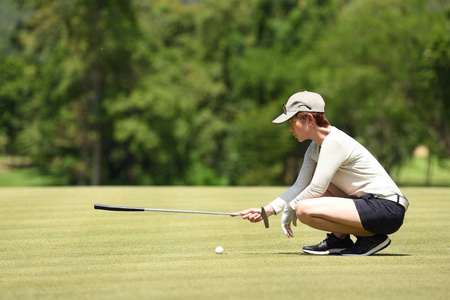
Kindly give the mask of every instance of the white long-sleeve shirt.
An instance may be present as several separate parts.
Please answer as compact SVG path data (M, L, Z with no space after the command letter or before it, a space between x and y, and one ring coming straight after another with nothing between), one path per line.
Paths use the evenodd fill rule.
M273 207L277 214L283 210L287 203L294 209L297 202L305 199L321 197L327 190L330 183L332 183L348 195L354 197L359 197L365 194L370 193L380 198L391 196L397 194L402 195L398 187L374 156L364 147L354 139L335 127L331 127L329 134L325 138L321 147L314 142L311 143L305 154L304 161L296 181L293 186L269 204Z

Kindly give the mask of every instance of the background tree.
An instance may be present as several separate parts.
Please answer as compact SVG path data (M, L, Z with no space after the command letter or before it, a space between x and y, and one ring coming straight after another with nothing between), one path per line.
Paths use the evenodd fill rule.
M448 84L450 81L450 10L446 10L447 21L444 27L439 27L435 29L429 42L418 61L418 69L414 83L410 89L411 106L414 112L422 122L425 128L423 135L422 144L426 145L430 151L428 158L428 167L426 185L430 185L431 181L431 169L433 158L443 159L450 157L450 124L449 120L450 114L450 88Z
M25 0L21 2L23 7L34 12L24 28L19 28L16 33L23 44L31 64L37 66L34 91L27 104L28 115L31 123L22 133L20 139L30 149L29 153L37 165L65 176L68 183L86 184L88 180L93 184L100 184L105 173L105 154L109 146L110 134L108 125L110 121L104 113L103 101L121 92L131 91L139 74L138 69L140 57L135 48L139 32L132 3L120 1L92 1L82 0L67 2Z
M79 0L72 1L22 0L15 1L24 16L16 19L16 29L8 36L16 47L0 47L0 65L2 69L0 91L0 150L26 155L39 168L57 175L65 184L187 184L206 185L229 184L243 185L288 184L294 180L308 144L294 142L286 126L274 126L271 122L281 111L281 106L292 93L304 90L318 91L327 101L327 115L332 123L358 139L377 156L388 170L402 166L417 145L424 144L442 157L448 157L448 94L445 86L448 81L448 31L444 9L447 5L445 0L378 1L327 0L323 1L303 0L183 1L169 0L97 1ZM430 114L422 112L432 106Z
M326 38L320 42L316 52L311 55L312 69L317 70L311 76L314 85L329 99L327 106L330 118L334 123L358 139L375 154L388 171L404 162L411 156L414 148L421 143L423 125L417 114L412 111L409 93L417 67L417 62L429 38L429 29L437 24L442 25L443 18L437 7L430 6L430 2L422 1L407 2L396 0L388 1L354 1L345 6L341 11L335 27Z

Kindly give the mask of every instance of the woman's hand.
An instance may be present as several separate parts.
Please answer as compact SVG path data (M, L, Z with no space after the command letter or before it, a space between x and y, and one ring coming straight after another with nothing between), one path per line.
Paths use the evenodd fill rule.
M250 208L239 212L236 212L242 215L242 219L246 219L253 223L255 223L259 222L263 220L261 213L261 208ZM273 208L269 205L265 207L264 208L268 217L274 214L274 212Z
M297 218L294 210L288 205L286 205L281 218L281 226L284 233L288 238L294 237L293 231L292 231L291 227L291 223L293 223L295 227L296 225L296 218Z
M253 223L255 223L259 222L263 219L261 213L261 209L259 208L250 208L237 213L242 214L242 219L246 219Z

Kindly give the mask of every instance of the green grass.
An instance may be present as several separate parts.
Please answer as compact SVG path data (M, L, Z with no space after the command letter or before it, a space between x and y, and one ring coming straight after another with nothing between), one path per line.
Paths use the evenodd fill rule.
M414 157L409 163L404 166L399 170L395 170L392 175L394 180L401 186L425 186L427 177L428 159L427 157ZM450 187L450 161L448 160L444 161L440 163L436 160L433 160L432 165L432 173L430 182L430 186L445 187Z
M35 168L21 168L17 169L14 169L10 171L0 171L0 187L8 187L31 186L50 186L59 185L59 180L54 176L48 175L44 175Z
M0 155L0 187L7 187L30 186L51 186L60 185L60 180L55 176L42 174L37 168L28 166L32 163L29 159L25 157L15 156L10 156ZM21 167L14 167L19 166Z
M300 247L321 241L326 234L301 225L295 229L295 238L287 239L282 233L279 224L280 216L270 217L271 227L266 230L262 223L254 224L226 216L193 215L168 213L98 211L93 209L94 203L179 209L188 209L230 212L267 203L284 191L285 187L242 187L238 188L216 187L90 187L83 188L62 187L0 188L0 227L1 233L0 254L0 299L295 299L447 299L450 294L450 249L447 244L450 239L450 188L404 188L403 192L412 201L404 225L399 231L391 236L392 244L382 252L369 257L312 256L300 253ZM213 251L219 245L225 248L225 254L219 256Z
M32 167L26 168L27 167L18 168L10 167L10 164L15 160L20 162L20 160L30 163L25 157L12 157L0 155L0 187L40 186L60 186L62 181L56 176L39 172L37 168ZM401 186L425 186L428 160L427 157L414 157L411 161L400 169L393 170L392 177L397 184ZM434 159L432 166L432 173L430 186L439 187L450 187L450 159L439 163Z

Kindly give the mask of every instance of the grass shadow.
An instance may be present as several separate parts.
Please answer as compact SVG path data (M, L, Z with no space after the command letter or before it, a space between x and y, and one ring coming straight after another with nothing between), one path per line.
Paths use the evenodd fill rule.
M329 256L340 256L339 254L325 255L314 255L301 252L269 252L251 253L247 253L241 252L239 253L226 253L226 255L231 254L253 255L290 255L307 256L314 257L314 256L318 257ZM372 256L381 256L390 257L407 257L411 256L410 254L406 254L388 253L387 254L383 253L377 254L379 253L371 255Z

